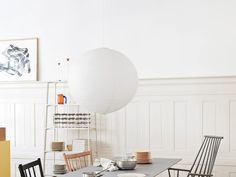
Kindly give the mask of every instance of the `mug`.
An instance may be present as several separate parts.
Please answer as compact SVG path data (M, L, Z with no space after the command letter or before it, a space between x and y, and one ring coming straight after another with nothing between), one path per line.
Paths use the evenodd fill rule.
M72 151L72 144L68 144L67 146L67 150L70 151Z
M64 104L65 103L66 105L67 101L67 97L62 94L58 94L57 97L58 95L57 102L58 100L58 104Z

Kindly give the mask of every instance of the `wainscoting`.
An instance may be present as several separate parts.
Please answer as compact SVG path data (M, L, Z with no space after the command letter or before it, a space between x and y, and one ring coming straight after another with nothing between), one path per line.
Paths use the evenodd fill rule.
M150 150L153 157L176 157L184 159L177 165L183 167L188 167L192 162L203 139L203 135L217 135L224 136L217 159L214 174L217 177L236 177L236 77L221 77L217 78L165 79L148 79L139 81L139 87L136 96L128 106L118 112L104 116L99 115L97 119L98 139L98 156L117 156L138 150ZM12 84L0 85L0 126L7 126L7 137L11 140L12 160L12 177L19 177L17 165L43 156L43 141L46 94L46 83L25 83L23 84ZM61 86L61 90L68 93L66 87ZM165 172L160 176L166 176Z

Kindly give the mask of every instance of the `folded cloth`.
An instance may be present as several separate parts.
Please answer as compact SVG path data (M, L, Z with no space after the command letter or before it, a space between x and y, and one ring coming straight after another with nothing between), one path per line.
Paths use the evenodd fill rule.
M100 165L101 167L100 159L95 158L93 162L93 166L99 167Z
M109 159L103 158L100 159L100 164L103 168L103 170L107 169L107 171L114 171L118 170L118 168L115 162Z

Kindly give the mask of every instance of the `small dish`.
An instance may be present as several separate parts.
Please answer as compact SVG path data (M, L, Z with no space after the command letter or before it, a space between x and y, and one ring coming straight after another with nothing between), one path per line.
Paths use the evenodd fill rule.
M122 174L119 174L116 176L121 177L145 177L146 175L145 174L137 173L126 173Z

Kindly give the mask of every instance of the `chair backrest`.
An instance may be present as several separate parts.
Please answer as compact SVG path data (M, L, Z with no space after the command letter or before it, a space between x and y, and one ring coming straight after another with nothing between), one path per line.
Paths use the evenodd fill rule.
M220 143L223 138L224 137L210 136L205 136L204 140L196 157L192 166L190 170L190 174L198 174L211 175L218 151L219 149Z
M42 167L40 158L37 159L37 160L24 165L20 164L18 168L20 172L21 177L44 177ZM38 174L41 176L36 176Z
M86 151L84 152L72 154L65 154L65 153L63 154L64 158L68 171L73 172L71 171L76 171L78 169L85 167L89 165L92 165L92 155L91 151Z

